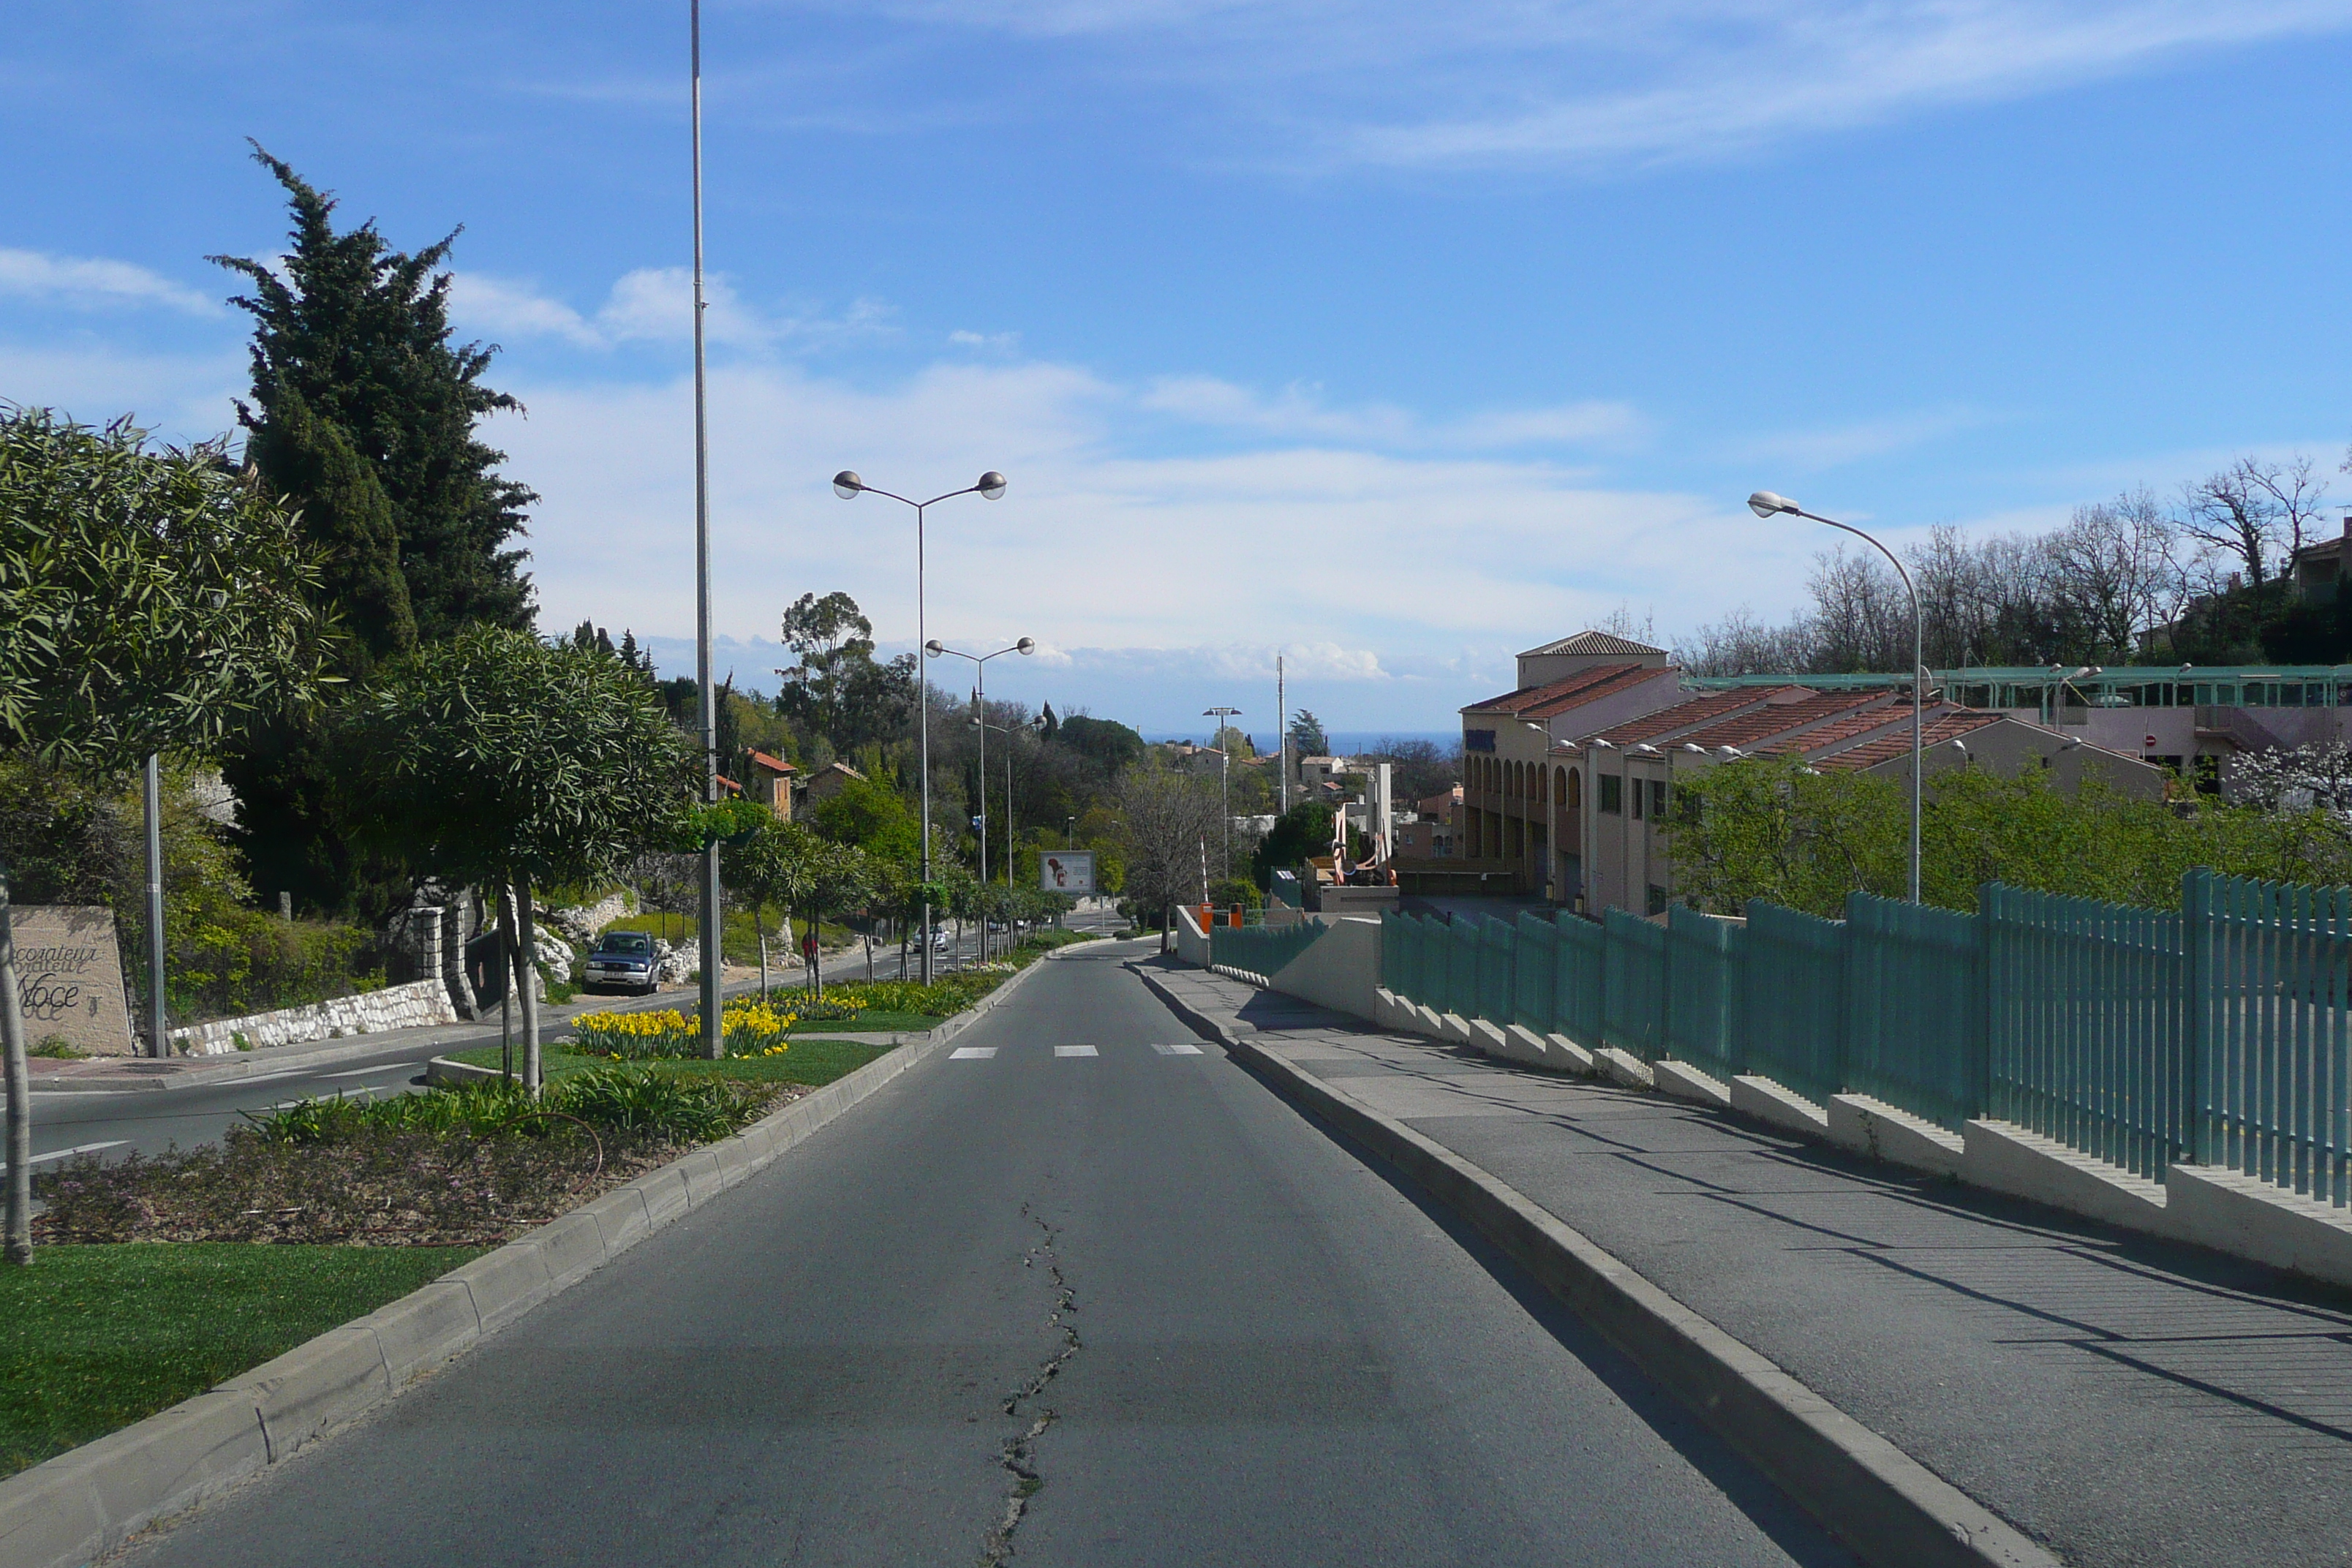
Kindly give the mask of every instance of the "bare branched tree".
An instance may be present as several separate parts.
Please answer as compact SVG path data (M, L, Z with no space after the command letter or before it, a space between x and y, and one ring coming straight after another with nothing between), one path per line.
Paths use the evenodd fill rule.
M2326 481L2315 475L2311 459L2299 456L2283 464L2252 457L2240 458L2225 468L2183 486L2177 524L2180 533L2206 547L2208 556L2243 569L2248 585L2259 586L2275 575L2313 534L2325 500Z
M1198 776L1166 766L1155 758L1125 770L1118 786L1126 865L1125 888L1141 921L1155 920L1173 905L1197 903L1204 898L1203 847L1220 845L1223 829L1220 790L1214 778Z

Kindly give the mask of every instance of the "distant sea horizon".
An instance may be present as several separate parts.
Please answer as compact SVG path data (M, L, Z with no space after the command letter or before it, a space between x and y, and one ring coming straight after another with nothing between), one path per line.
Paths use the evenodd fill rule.
M1416 740L1431 742L1443 750L1460 744L1460 730L1423 731L1415 730L1326 730L1335 755L1350 755L1376 748L1381 742ZM1205 745L1212 734L1206 727L1184 731L1149 729L1139 731L1147 742L1189 741ZM1270 733L1262 737L1244 725L1241 728L1261 752L1275 750L1275 737Z

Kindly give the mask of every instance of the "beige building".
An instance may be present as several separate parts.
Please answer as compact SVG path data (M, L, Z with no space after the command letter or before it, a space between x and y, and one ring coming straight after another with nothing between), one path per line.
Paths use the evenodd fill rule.
M1675 887L1664 832L1677 779L1744 755L1794 756L1822 771L1864 770L1901 780L1909 778L1911 710L1907 689L1821 691L1798 682L1698 692L1685 689L1664 650L1590 630L1518 655L1518 689L1463 709L1465 761L1458 858L1418 868L1422 891L1519 891L1594 913L1612 905L1648 913L1664 910ZM1925 773L1973 763L2009 776L2038 765L2063 788L2090 776L2142 798L2163 798L2167 770L2147 761L2004 714L1935 701L1927 711ZM1414 891L1416 867L1403 864L1400 881Z

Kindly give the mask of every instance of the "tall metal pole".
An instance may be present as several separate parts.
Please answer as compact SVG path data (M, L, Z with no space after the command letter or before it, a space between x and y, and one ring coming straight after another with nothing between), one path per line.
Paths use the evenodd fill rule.
M932 822L930 767L929 763L928 670L922 651L928 645L925 591L925 521L928 502L916 504L918 521L918 659L921 828L921 874L923 885L923 927L920 944L922 983L928 985L933 982L933 962L930 930L933 915L929 894L932 873Z
M1288 806L1289 746L1287 728L1284 655L1277 653L1277 723L1279 748L1279 811L1286 816Z
M981 963L988 962L990 945L986 898L988 877L988 822L985 700L985 660L976 662L976 688L974 700L980 731L978 777L980 791L979 837L979 880L982 892L980 911L979 952Z
M10 1264L28 1264L31 1258L31 1118L29 1070L14 960L7 866L0 862L0 1050L5 1050L6 1145L7 1156L4 1254Z
M707 461L707 411L699 0L689 0L691 74L693 359L694 363L698 683L705 804L718 801L718 763L711 643L710 557ZM720 1012L721 920L719 849L715 841L704 849L699 888L700 963L699 1008L703 1054L711 1060L724 1056Z
M1882 542L1862 530L1804 510L1792 502L1767 492L1758 492L1748 504L1762 517L1777 511L1800 516L1853 535L1878 551L1892 564L1910 600L1915 631L1913 668L1914 707L1908 858L1909 900L1916 904L1921 900L1921 817L1924 718L1924 620L1916 589L1900 559Z
M158 755L151 753L144 763L142 792L146 850L150 1055L160 1059L170 1055L165 992L163 889L160 824L160 770Z

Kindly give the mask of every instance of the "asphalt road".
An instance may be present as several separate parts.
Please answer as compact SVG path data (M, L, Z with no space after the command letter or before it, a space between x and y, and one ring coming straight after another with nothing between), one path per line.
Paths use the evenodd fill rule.
M166 1089L143 1088L111 1091L35 1091L34 1151L37 1167L85 1152L110 1160L133 1152L158 1153L174 1145L186 1149L216 1140L246 1115L309 1098L342 1094L353 1098L409 1092L423 1087L423 1074L431 1057L499 1042L496 1024L457 1037L436 1031L431 1040L388 1036L382 1050L240 1078ZM853 982L866 976L862 950L826 957L824 970L828 982ZM621 1009L691 1005L692 993L687 990L643 999L614 997L608 1005ZM897 976L898 951L895 943L875 949L875 973L882 979ZM941 963L971 961L977 942L969 932L961 949L938 955ZM771 974L773 984L798 983L801 972L795 968ZM543 1024L543 1038L567 1032L564 1026Z
M358 1426L131 1550L141 1568L430 1564L1734 1564L1846 1562L1799 1513L1507 1264L1457 1233L1181 1027L1126 969L1150 944L1108 944L1054 962L957 1042L728 1195L660 1233Z

